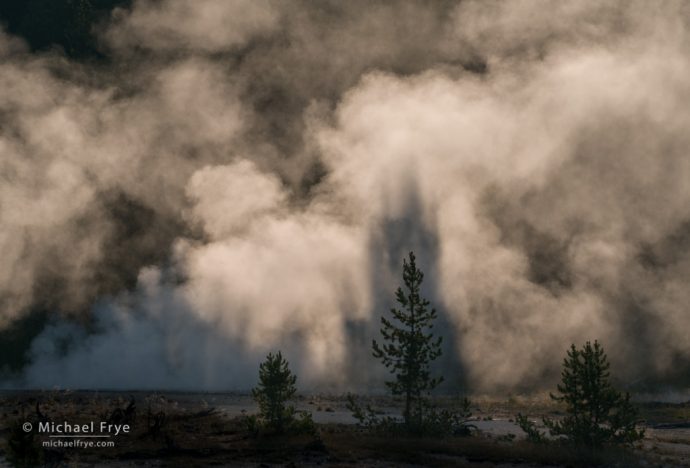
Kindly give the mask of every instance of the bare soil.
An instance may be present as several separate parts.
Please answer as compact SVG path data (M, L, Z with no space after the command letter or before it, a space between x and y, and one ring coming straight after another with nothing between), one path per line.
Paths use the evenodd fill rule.
M469 437L419 438L369 432L357 427L346 408L344 397L324 395L301 396L294 402L297 409L310 412L317 424L315 433L285 435L255 434L248 430L245 416L257 411L249 396L236 394L69 392L5 392L0 398L0 465L39 466L107 466L124 467L147 466L258 466L415 467L419 466L498 467L633 466L690 466L690 406L686 403L639 403L647 429L645 440L633 449L609 449L594 453L568 448L558 444L535 445L528 442L513 421L518 411L539 422L543 416L558 417L563 413L544 397L517 397L504 400L477 397L473 401L473 423L478 429ZM49 440L49 434L36 432L40 421L65 422L76 424L105 421L132 425L131 433L108 437L114 447L69 448L43 447L43 441ZM390 414L399 414L395 402L385 398L369 397L370 403ZM24 433L19 425L30 421L34 427L31 433ZM455 400L438 398L439 406L452 406ZM17 453L17 437L26 442ZM15 450L9 448L13 439Z

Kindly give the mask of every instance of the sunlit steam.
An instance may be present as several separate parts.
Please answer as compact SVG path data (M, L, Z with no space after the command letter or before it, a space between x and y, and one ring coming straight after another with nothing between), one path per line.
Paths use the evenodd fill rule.
M6 386L124 388L246 389L254 384L257 363L268 350L282 349L298 371L301 386L380 389L383 374L368 351L381 314L391 308L404 254L414 249L427 276L425 292L440 312L449 358L444 365L449 386L462 380L472 390L488 392L542 388L552 383L567 345L597 339L604 343L624 385L686 384L690 368L690 155L690 57L687 31L690 12L683 2L665 2L662 9L640 2L473 1L421 3L197 1L135 1L131 11L117 10L100 35L111 61L108 65L75 64L57 52L30 54L16 37L0 36L0 255L0 325L6 328L39 307L51 309L48 322L29 349L30 365L5 379Z

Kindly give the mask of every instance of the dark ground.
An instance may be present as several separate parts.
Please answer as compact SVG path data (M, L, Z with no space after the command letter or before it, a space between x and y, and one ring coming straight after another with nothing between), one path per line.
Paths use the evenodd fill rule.
M248 431L243 414L255 412L249 396L233 394L70 392L5 392L0 399L0 433L3 463L18 462L17 453L21 452L25 466L110 466L123 467L146 466L300 466L375 467L422 466L492 467L583 466L690 466L690 403L639 403L641 413L646 422L647 434L645 440L634 449L588 453L555 445L534 445L526 441L512 420L518 411L537 419L545 414L557 418L560 411L545 398L512 398L508 400L475 399L472 410L478 430L471 437L416 438L369 433L356 427L345 409L345 400L339 397L316 395L301 397L296 402L297 409L310 410L317 424L315 434L282 435L254 435ZM29 421L36 427L40 420L76 424L104 421L132 425L132 433L110 437L115 447L69 448L41 448L41 442L48 439L48 434L24 433L20 424ZM393 402L378 398L375 404L393 411ZM451 405L451 400L439 399L439 405ZM19 450L10 449L10 440Z

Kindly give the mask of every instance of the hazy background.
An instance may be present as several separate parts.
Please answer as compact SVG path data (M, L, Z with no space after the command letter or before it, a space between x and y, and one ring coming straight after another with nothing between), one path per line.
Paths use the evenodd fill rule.
M426 274L425 292L440 312L437 330L445 336L442 368L450 388L489 393L537 390L553 385L568 344L600 339L612 360L614 377L626 388L659 391L685 389L690 381L690 144L690 7L684 1L419 1L33 0L3 2L0 54L0 385L7 388L49 387L226 390L253 387L258 363L269 350L282 349L298 374L302 389L380 389L386 373L369 353L380 316L392 306L404 255L414 250Z

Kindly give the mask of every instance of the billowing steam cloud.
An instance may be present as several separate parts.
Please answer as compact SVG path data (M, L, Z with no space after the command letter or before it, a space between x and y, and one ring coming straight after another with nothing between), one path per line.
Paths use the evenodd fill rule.
M5 328L38 307L51 309L49 322L29 347L30 364L6 381L8 385L128 388L249 388L259 359L268 349L285 349L306 386L379 386L383 375L367 352L381 313L390 308L402 257L413 248L427 271L427 292L442 315L447 348L446 377L480 391L538 388L551 383L568 343L600 339L616 364L616 376L631 385L686 384L690 362L690 128L689 12L682 2L653 7L647 2L321 2L136 1L130 11L117 10L100 37L112 64L77 65L56 54L30 55L16 38L1 36L0 233L0 317Z

